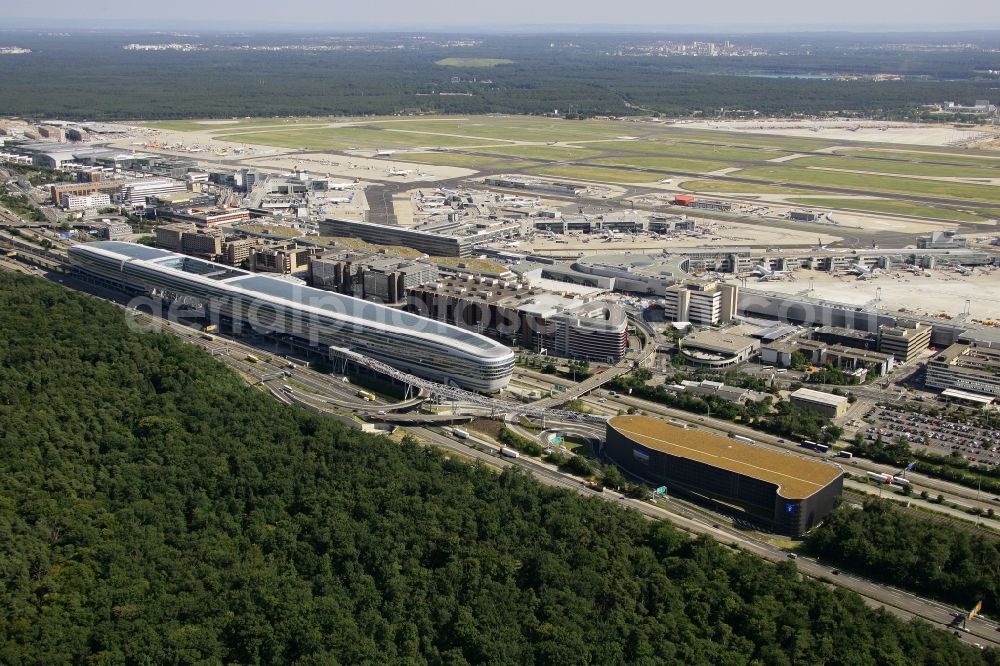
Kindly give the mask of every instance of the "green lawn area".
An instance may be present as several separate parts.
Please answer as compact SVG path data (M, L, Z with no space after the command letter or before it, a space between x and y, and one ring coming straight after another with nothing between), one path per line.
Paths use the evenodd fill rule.
M512 64L516 61L500 58L467 58L453 57L439 60L434 63L440 66L453 67L465 67L486 68L501 65Z
M617 141L586 144L588 148L597 148L608 151L674 156L688 158L742 162L760 162L792 154L788 151L765 148L750 148L718 146L694 142L681 142L671 139L655 140Z
M397 130L389 131L380 127L358 126L356 127L270 131L217 135L218 140L291 148L315 150L341 150L354 148L363 149L404 148L425 146L432 147L452 147L493 143L490 139L466 138L444 135L415 133Z
M621 166L626 166L664 170L668 171L672 170L701 173L714 171L730 166L726 163L668 157L640 156L620 156L591 160L595 164ZM661 178L665 177L661 174Z
M400 156L407 161L433 165L452 166L481 170L500 171L530 166L536 163L521 160L485 157L476 155L468 155L460 153L446 152L436 153L410 153Z
M484 149L491 153L531 159L532 158L551 160L580 160L587 159L601 155L602 151L589 149L590 144L584 144L588 147L541 146L537 145L505 146L506 147Z
M841 144L834 143L826 139L818 139L770 134L690 129L675 126L667 128L662 134L663 137L690 141L697 141L737 147L761 147L782 149L794 152L817 150Z
M802 167L810 166L884 173L889 174L940 177L983 178L1000 178L1000 169L983 166L979 167L969 166L951 166L920 164L848 157L804 157L785 163L787 166Z
M678 187L692 192L713 193L758 194L809 194L811 191L776 185L765 185L751 184L715 179L699 179L682 182Z
M655 182L663 178L660 174L643 173L639 171L611 169L586 166L560 165L539 167L531 170L533 174L562 178L611 183L646 183Z
M790 201L806 206L816 206L844 210L905 215L928 218L962 222L981 222L986 221L986 217L954 209L938 207L923 204L894 200L862 199L843 199L815 197L796 198Z
M369 126L472 136L511 141L529 141L533 142L599 140L612 139L625 134L628 128L612 121L590 120L575 121L562 119L518 116L470 116L466 117L446 117L394 119L373 119L365 124Z
M787 166L749 168L740 172L739 176L783 183L837 187L875 193L887 192L920 196L937 197L979 201L990 203L1000 203L1000 187L992 186L910 179L902 177L847 173L796 168Z
M961 152L935 151L931 148L921 147L912 151L908 151L896 149L883 149L855 147L837 151L837 154L873 156L891 158L895 159L946 162L971 166L992 165L1000 165L1000 155L995 152L985 152L972 150Z

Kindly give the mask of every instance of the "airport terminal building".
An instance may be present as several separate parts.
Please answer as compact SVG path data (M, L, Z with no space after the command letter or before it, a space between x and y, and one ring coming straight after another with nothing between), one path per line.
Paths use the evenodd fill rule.
M206 317L215 317L236 329L249 328L256 333L271 336L328 355L331 347L346 348L385 363L397 369L427 379L485 393L497 392L506 386L513 372L514 354L508 347L481 335L448 324L340 294L309 287L284 279L250 272L138 244L111 241L80 244L69 249L70 260L82 278L125 293L146 295L179 304Z
M777 533L798 536L819 524L832 509L843 488L843 471L839 466L790 454L745 442L671 425L664 421L644 416L615 416L607 422L605 454L625 470L652 484L667 486L669 493L689 496L710 503L719 508L738 510L753 522L764 524Z

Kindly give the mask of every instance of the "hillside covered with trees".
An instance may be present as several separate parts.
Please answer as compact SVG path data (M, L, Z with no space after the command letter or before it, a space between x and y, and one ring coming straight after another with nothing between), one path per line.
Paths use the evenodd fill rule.
M869 577L962 607L970 607L983 600L985 613L996 613L1000 597L1000 543L991 537L958 529L947 522L938 522L895 509L889 501L869 500L861 511L844 504L827 517L822 526L809 535L807 545L818 556Z
M251 388L207 354L164 334L132 334L118 309L32 278L1 274L0 296L0 664L226 663L321 664L401 663L670 664L999 664L1000 654L963 648L947 633L868 609L856 595L799 579L792 563L772 565L596 500L544 487L519 472L502 474L457 462L412 443L395 444L284 405Z

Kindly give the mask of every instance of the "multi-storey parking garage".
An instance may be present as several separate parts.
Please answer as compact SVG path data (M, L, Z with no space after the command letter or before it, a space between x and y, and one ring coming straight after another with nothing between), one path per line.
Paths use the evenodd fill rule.
M505 388L513 371L514 355L508 347L478 334L447 324L344 295L307 287L284 279L252 273L162 250L124 242L98 242L75 246L69 252L72 263L82 274L113 288L130 293L142 293L172 301L231 322L235 329L248 326L255 332L283 336L325 354L331 347L347 348L423 378L490 394Z
M833 508L835 499L842 491L843 471L837 466L784 453L745 442L673 426L661 420L643 416L617 416L608 420L605 453L624 469L649 482L667 485L670 491L706 500L717 506L742 511L754 521L766 524L775 531L783 534L798 535L818 524Z

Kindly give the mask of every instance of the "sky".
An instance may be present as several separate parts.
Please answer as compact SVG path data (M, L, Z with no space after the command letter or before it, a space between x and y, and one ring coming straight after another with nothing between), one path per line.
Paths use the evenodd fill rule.
M333 31L366 30L454 30L561 29L669 31L720 31L777 32L793 30L844 30L872 31L1000 29L1000 3L996 0L964 0L959 3L924 0L717 0L710 2L663 0L628 0L624 2L585 0L353 0L296 0L287 3L274 0L39 0L0 0L0 13L7 28L77 28L152 29L196 28L221 32L244 29Z

